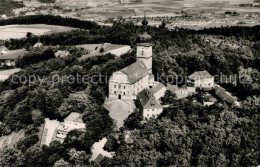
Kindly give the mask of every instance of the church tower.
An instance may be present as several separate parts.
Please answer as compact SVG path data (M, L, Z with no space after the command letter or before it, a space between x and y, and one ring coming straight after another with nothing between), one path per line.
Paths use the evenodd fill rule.
M143 22L142 20L143 30L143 34L141 35L139 35L139 43L137 45L137 61L142 60L143 60L147 68L152 75L152 44L150 43L152 38L149 34L148 35L146 31L148 23L148 22L145 16Z

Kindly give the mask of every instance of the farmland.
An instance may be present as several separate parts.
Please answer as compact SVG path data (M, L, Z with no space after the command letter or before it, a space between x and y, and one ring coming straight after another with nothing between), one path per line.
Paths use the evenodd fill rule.
M40 35L56 33L70 31L74 29L75 28L61 26L57 26L40 24L36 24L34 25L16 25L0 26L0 40L6 40L12 38L21 38L26 37L27 32L31 32L34 35Z

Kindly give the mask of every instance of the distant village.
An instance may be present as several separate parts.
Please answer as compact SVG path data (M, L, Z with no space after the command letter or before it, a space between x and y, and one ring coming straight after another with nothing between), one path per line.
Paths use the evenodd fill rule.
M57 1L55 4L51 3L42 3L35 1L16 0L16 2L20 3L24 5L24 7L12 10L13 16L8 16L4 14L0 15L0 19L7 19L11 17L23 16L40 15L50 15L73 18L76 18L84 20L94 21L101 25L110 26L115 22L132 22L137 25L140 25L143 17L143 15L139 15L131 8L131 4L142 3L142 0L126 0L114 1L112 5L126 4L130 4L129 9L127 8L122 12L128 13L130 12L132 16L125 16L109 17L96 13L83 13L86 9L100 5L102 6L102 4L98 4L98 2L89 4L89 6L82 6L82 8L78 8L69 6L66 2L61 1ZM166 22L166 27L170 29L181 28L186 28L199 29L205 27L211 27L231 25L246 25L251 26L259 24L259 13L257 9L250 12L236 12L228 11L220 13L200 11L193 10L177 11L170 13L151 14L147 14L147 18L150 23L150 26L160 26L162 22ZM90 17L86 16L89 15Z

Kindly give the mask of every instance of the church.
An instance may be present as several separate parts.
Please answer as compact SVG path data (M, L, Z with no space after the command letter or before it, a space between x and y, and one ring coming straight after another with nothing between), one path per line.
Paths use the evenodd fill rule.
M154 81L154 76L152 73L152 46L151 42L152 38L149 34L147 34L146 30L148 23L148 22L145 18L142 22L143 26L143 34L139 36L139 42L137 46L136 62L130 65L119 71L115 72L114 72L109 81L109 97L110 99L114 99L131 100L136 99L137 95L143 90L148 87L153 85Z

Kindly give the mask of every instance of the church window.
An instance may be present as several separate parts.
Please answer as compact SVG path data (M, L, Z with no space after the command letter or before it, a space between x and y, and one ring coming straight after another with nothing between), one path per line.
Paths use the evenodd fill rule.
M116 94L116 91L114 91L114 94Z
M123 95L125 95L125 92L123 92Z
M116 85L114 85L114 88L116 88Z
M119 89L121 89L121 85L119 85Z
M124 90L126 88L124 85Z

